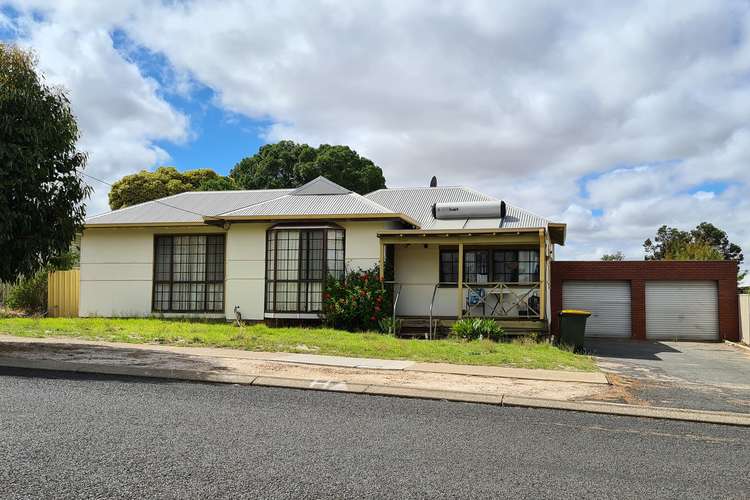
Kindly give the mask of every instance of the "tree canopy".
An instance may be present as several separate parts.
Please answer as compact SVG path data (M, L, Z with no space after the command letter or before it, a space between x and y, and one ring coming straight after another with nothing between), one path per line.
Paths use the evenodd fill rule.
M745 259L740 245L730 242L726 232L707 222L702 222L690 231L685 231L664 225L659 228L653 240L649 238L644 243L645 256L646 260L728 260L735 261L739 266ZM740 280L747 274L743 272L739 275Z
M257 153L238 162L226 178L209 169L199 169L182 172L173 167L159 167L153 173L145 170L124 177L113 184L109 194L109 205L113 210L188 191L218 191L225 190L291 188L300 186L321 175L353 191L363 194L385 187L385 181L381 169L370 160L359 155L347 146L320 145L317 149L305 144L297 144L291 141L283 141L263 146Z
M602 255L601 260L604 261L623 261L625 257L622 251L617 251L611 254L606 254Z
M85 214L85 201L91 190L83 181L80 173L86 162L86 154L76 149L79 131L65 91L45 83L44 76L38 73L33 55L14 46L0 43L0 166L0 281L12 281L21 276L29 276L56 257L66 252L83 225Z
M721 259L735 261L739 264L743 262L744 258L741 247L729 241L727 233L708 222L702 222L690 231L684 231L664 225L659 228L652 242L650 238L644 241L644 248L646 255L646 260L664 260L669 254L673 255L691 243L696 244L700 243L714 248L721 255Z
M244 189L294 188L304 184L319 176L323 176L340 185L360 194L364 194L385 187L385 179L381 169L370 160L363 157L347 146L323 144L317 148L304 144L298 144L291 141L281 141L275 144L263 145L255 155L243 159L230 171L230 176Z
M693 241L680 246L671 247L665 255L664 260L674 260L679 261L690 260L699 261L726 260L721 252L713 246L707 243L700 241Z
M125 176L114 183L109 193L109 205L113 210L188 191L206 191L238 189L232 180L221 176L210 169L199 169L182 172L173 167L159 167L153 172L143 170L135 174Z

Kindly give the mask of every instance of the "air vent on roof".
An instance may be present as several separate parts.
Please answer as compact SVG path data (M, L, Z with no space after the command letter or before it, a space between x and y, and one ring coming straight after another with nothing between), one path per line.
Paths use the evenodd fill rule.
M506 204L502 201L482 201L480 202L464 202L442 203L435 203L432 208L433 216L437 219L456 219L479 218L504 218L506 214Z

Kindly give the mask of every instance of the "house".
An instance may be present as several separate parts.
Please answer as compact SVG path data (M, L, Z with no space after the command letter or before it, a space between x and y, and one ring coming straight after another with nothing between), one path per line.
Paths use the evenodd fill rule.
M396 315L432 328L464 316L490 317L526 329L547 330L550 313L550 263L554 258L555 244L564 245L566 227L467 187L437 187L384 189L362 196L320 177L296 189L183 193L87 218L81 242L80 316L144 316L217 318L234 319L236 310L247 320L318 320L326 275L343 276L346 270L380 266L381 277L393 288Z

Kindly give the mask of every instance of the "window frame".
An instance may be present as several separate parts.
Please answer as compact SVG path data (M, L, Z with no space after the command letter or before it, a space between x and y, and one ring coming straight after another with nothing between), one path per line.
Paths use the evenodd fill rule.
M341 258L334 257L333 261L342 263L339 271L343 277L346 273L346 231L343 227L332 224L306 226L296 224L287 226L283 225L272 226L266 232L265 244L264 297L264 314L318 314L322 312L322 297L329 274L329 261L328 257L329 245L329 233L335 231L341 233ZM278 235L286 231L299 231L297 250L297 279L277 279L279 255ZM322 252L322 279L309 279L311 269L309 263L303 266L302 261L303 246L301 244L303 234L308 234L306 252L308 257L312 249L309 244L310 240L309 234L315 231L323 231L321 254ZM296 297L296 309L278 309L278 283L293 283L297 284ZM300 305L310 303L310 284L321 283L319 308L315 309L311 308L301 309ZM269 301L269 291L273 288L273 299ZM307 290L303 293L301 284L306 284ZM307 277L302 278L303 270L306 270ZM273 248L271 248L271 238L273 234ZM269 266L273 261L273 267ZM303 302L303 295L306 300Z
M164 234L154 234L153 243L152 288L151 304L152 314L224 314L226 310L226 233L166 233ZM204 260L204 279L200 281L175 281L175 238L182 237L199 237L206 236ZM203 284L203 307L199 309L173 309L173 296L175 283L180 284ZM212 237L221 237L221 280L209 280L208 259L210 245L208 240ZM169 262L169 280L159 280L157 275L159 239L171 239ZM222 301L220 309L208 309L209 285L216 285L221 284ZM157 287L164 284L169 284L169 300L167 309L157 309Z
M458 276L458 250L451 248L448 249L444 248L440 248L439 255L439 284L449 286L457 286ZM443 259L444 254L455 254L455 260L451 260L451 266L455 271L451 273L451 276L455 275L455 280L449 279L444 279L448 273L444 268L445 263Z
M466 259L465 257L467 252L487 252L488 258L487 264L488 268L488 279L487 283L495 283L499 282L519 284L530 284L539 283L540 269L540 262L539 258L540 250L536 248L516 248L494 247L471 247L464 250L464 265L463 274L465 283L474 283L466 280ZM439 251L439 285L443 287L457 287L458 250L454 247L441 247ZM495 269L496 260L495 257L495 252L514 252L517 266L516 272L516 281L495 280L498 273ZM455 254L455 260L453 265L456 269L456 280L445 280L446 274L445 268L446 264L443 259L443 254ZM520 273L521 262L529 264L536 263L537 269L535 273ZM520 252L534 252L536 255L536 260L528 260L520 261L519 256ZM520 275L527 275L536 276L536 280L532 281L520 281ZM504 259L502 262L511 262ZM502 274L506 273L503 269Z

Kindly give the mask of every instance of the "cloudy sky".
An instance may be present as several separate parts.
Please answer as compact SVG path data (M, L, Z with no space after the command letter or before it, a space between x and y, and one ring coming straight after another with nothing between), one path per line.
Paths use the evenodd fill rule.
M382 167L389 186L426 185L434 174L441 184L466 184L569 225L568 243L558 254L565 258L598 258L602 253L623 250L628 258L642 258L642 242L663 223L687 229L706 219L716 224L750 252L750 120L750 4L745 1L513 1L278 1L150 1L0 0L0 39L33 48L49 81L66 86L82 130L81 148L90 153L89 174L111 181L140 169L172 164L182 170L209 166L223 173L264 143L286 138L309 143L347 144ZM106 210L106 187L97 184L88 213Z

